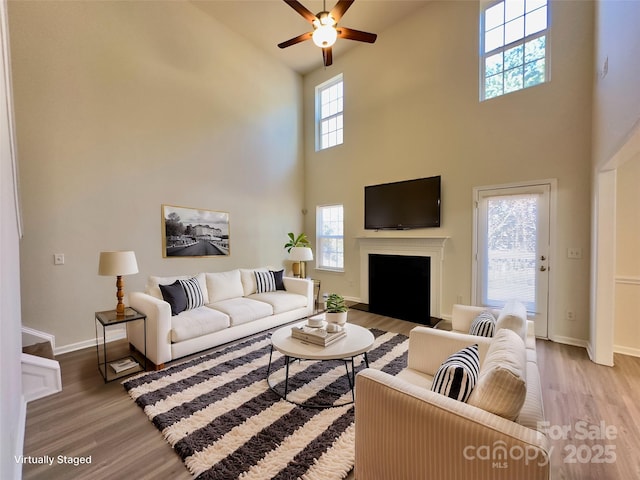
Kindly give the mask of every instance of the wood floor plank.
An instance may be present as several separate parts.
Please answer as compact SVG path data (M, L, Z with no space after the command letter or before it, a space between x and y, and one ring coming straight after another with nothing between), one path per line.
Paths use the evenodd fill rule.
M56 464L52 466L24 464L22 478L39 480L100 479L192 479L178 456L117 381L105 385L97 369L95 347L82 350L58 356L62 372L63 392L28 404L24 454L31 456L91 456L91 464L75 466ZM546 418L552 428L567 426L573 430L567 438L553 440L552 479L583 480L587 479L610 480L640 478L640 358L616 355L614 367L604 367L590 362L585 349L538 340L538 362L541 375ZM416 324L351 309L348 321L360 325L408 335ZM603 424L616 428L616 439L576 439L576 422L591 426ZM593 456L597 445L613 445L616 456L614 463L594 463ZM573 448L580 449L582 457L576 457L576 463L566 463ZM126 352L127 343L109 345ZM591 456L590 461L584 461L587 455Z

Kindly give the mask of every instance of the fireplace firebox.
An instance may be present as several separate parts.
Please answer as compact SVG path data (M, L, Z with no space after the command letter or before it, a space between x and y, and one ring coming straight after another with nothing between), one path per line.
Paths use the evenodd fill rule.
M369 305L368 309L370 312L427 325L432 325L430 312L431 272L431 258L427 256L418 256L375 254L369 254Z

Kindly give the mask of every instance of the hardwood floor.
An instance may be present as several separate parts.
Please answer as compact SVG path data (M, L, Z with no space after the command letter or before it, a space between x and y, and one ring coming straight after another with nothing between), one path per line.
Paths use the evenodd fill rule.
M62 372L63 392L28 404L24 455L35 457L49 456L54 459L53 465L24 464L23 479L167 479L176 480L192 478L180 459L145 415L131 400L118 381L105 385L97 369L95 348L87 349L58 356ZM610 368L591 363L584 349L538 340L538 361L541 374L546 416L553 437L562 437L558 433L562 428L571 430L567 436L553 441L552 464L552 479L640 479L640 406L640 358L617 355L615 367ZM351 309L349 321L360 325L407 334L415 324ZM91 456L91 464L58 464L58 455L77 458ZM609 438L580 439L584 430L590 430L590 436L602 437L601 425L609 429ZM611 458L612 451L615 455L614 463L593 463ZM125 352L127 344L122 342L116 346Z

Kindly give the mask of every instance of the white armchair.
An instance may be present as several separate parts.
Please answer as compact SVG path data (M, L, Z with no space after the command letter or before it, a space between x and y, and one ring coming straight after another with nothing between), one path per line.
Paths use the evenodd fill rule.
M540 383L536 363L526 361L526 400L519 417L515 422L468 404L450 398L430 390L432 380L440 365L449 355L474 343L478 343L481 369L492 339L416 326L410 333L408 367L395 377L371 368L359 373L356 380L355 422L356 450L355 476L357 480L419 479L510 479L549 479L549 448L546 436L536 430L536 419L543 419Z

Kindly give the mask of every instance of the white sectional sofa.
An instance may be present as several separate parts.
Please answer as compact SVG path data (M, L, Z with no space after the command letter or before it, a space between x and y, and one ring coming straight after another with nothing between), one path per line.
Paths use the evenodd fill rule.
M255 272L268 272L268 269L236 269L227 272L201 273L196 275L163 277L149 276L145 292L133 292L129 294L129 305L146 316L146 347L147 357L158 369L167 362L311 315L314 307L312 280L283 277L278 289L261 286L260 294ZM178 280L184 281L195 278L197 291L203 301L195 303L195 308L187 308L175 314L170 303L164 299L162 288L166 297ZM145 347L145 334L141 321L127 324L128 343L142 353ZM176 302L168 297L175 307Z
M527 320L524 305L512 302L499 312L495 335L491 338L469 335L472 322L485 308L455 305L452 312L452 332L423 327L415 327L410 334L407 368L395 377L371 367L359 373L356 378L355 427L356 447L355 477L370 480L383 480L391 478L424 479L548 480L550 473L549 461L550 451L549 442L544 432L544 416L541 385L536 356L536 344L533 322ZM466 402L432 391L432 383L442 363L451 355L477 343L480 364L478 381Z

